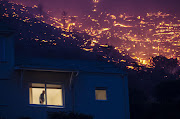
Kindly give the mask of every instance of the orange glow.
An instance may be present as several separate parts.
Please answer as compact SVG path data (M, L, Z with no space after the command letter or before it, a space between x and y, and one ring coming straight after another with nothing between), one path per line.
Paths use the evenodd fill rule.
M161 12L149 13L143 16L127 15L126 13L122 13L116 16L117 13L97 12L97 14L89 14L82 17L76 16L62 16L59 18L49 16L48 21L44 16L37 13L31 14L25 6L21 4L17 11L16 3L12 3L11 12L9 12L9 7L2 5L5 7L1 17L12 17L23 22L28 24L31 28L35 26L35 24L39 24L43 23L46 29L52 28L52 30L58 30L61 32L55 35L47 33L43 33L41 34L47 37L40 38L29 28L28 33L32 34L32 39L41 44L39 45L50 44L53 46L57 45L56 40L61 40L68 39L70 44L72 44L71 40L76 41L78 46L83 50L90 52L95 52L95 48L97 52L104 52L102 47L107 48L111 45L115 47L114 50L115 50L122 55L122 59L115 58L112 56L102 56L110 62L116 62L116 63L128 61L124 56L128 56L137 61L138 65L149 65L149 57L160 55L163 55L169 58L170 57L174 56L180 59L179 51L178 48L180 45L179 41L180 37L180 20L175 16L165 13ZM101 0L93 0L92 11L96 12L98 8L98 4ZM36 9L39 7L35 4L31 9ZM80 38L77 37L74 31L79 34ZM49 39L47 36L51 36L53 40ZM28 15L35 16L32 18ZM34 18L38 20L34 22ZM23 40L23 37L18 39ZM27 16L22 16L25 14ZM85 36L88 35L88 37Z
M119 23L115 23L114 26L127 27L133 27L131 26L127 26Z
M93 3L99 3L99 0L93 0Z

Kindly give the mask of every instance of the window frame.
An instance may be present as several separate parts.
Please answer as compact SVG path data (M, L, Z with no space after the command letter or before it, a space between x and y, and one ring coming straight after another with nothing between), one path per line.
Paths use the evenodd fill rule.
M60 83L49 83L35 82L30 82L29 85L28 90L29 88L28 94L29 92L29 96L28 101L30 106L43 107L59 108L65 108L65 95L64 84ZM62 106L56 105L47 105L47 93L46 88L47 90L46 86L47 84L58 85L62 86L61 87L60 89L62 89ZM44 89L45 87L45 104L31 104L30 102L30 98L33 98L31 97L30 96L30 88L34 88L32 86L32 84L44 84L45 85ZM32 94L31 95L32 97Z
M95 87L95 101L108 101L108 98L107 89L108 91L107 87ZM105 90L106 92L106 100L104 100L96 99L96 90Z

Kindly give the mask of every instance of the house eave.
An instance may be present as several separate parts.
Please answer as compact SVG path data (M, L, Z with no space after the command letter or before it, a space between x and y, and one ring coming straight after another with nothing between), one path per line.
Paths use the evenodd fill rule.
M125 76L129 75L127 73L115 72L109 72L97 71L98 72L94 71L90 71L80 70L80 72L92 73L96 73L109 74L113 74L118 75Z
M21 66L17 66L13 69L18 70L25 70L29 71L27 70L32 71L45 71L58 72L77 72L79 71L71 70L60 69L52 68L46 68L42 67L44 68L40 67L35 67Z

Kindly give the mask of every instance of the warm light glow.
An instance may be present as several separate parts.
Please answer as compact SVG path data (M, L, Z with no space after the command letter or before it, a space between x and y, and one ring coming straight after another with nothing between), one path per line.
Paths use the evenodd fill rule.
M30 104L36 104L43 105L41 104L40 103L40 97L43 91L45 91L44 98L43 106L44 105L50 105L63 106L63 95L61 85L48 84L32 83L30 88L29 89L29 94Z
M94 3L99 3L99 0L93 0Z
M47 92L47 105L54 105L63 106L62 92L62 89L48 89L46 90Z
M43 90L45 90L45 88L31 88L29 89L30 93L30 104L40 104L40 102L39 98ZM45 100L43 104L45 104L46 101Z
M118 23L114 24L114 26L127 27L131 27L133 26L128 26L121 24Z
M96 88L95 93L96 100L107 100L106 90L104 89L97 89Z

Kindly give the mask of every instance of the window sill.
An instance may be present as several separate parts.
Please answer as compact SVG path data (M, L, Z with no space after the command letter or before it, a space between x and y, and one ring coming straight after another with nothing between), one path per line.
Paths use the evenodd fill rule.
M105 102L109 100L94 100L96 101L100 101Z
M52 105L45 105L33 104L28 105L31 107L35 107L48 108L66 108L64 106L60 106Z

